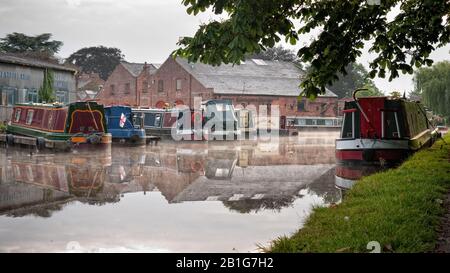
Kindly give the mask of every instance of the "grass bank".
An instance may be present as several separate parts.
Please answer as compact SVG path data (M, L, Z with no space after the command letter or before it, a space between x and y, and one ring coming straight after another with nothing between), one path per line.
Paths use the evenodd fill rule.
M450 188L450 134L446 134L445 141L449 144L445 145L441 139L433 145L433 147L416 153L399 167L363 178L348 192L342 203L335 207L321 208L315 208L302 229L297 232L290 237L281 237L273 241L270 252L369 252L366 245L373 240L380 243L382 249L397 252L425 252L433 249L437 238L437 229L444 211L441 204Z

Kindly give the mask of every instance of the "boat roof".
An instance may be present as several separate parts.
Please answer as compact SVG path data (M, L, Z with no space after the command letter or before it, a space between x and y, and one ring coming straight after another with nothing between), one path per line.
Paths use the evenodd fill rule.
M17 103L13 106L24 106L28 107L47 108L60 108L72 105L87 104L95 105L99 105L97 102L93 101L88 101L84 102L76 101L78 102L74 102L66 104L56 102L54 103L36 103L32 102L24 103Z
M132 108L130 106L120 105L113 105L111 106L104 106L105 109L108 109L106 108L110 109L117 108L117 109L121 108L121 109L125 108L130 109Z
M35 103L31 102L29 103L19 103L15 104L15 106L19 106L36 107L55 108L61 108L66 105L59 103Z
M132 111L135 112L165 112L182 111L190 111L190 109L184 108L186 109L180 108L172 108L168 109L154 108L132 108Z

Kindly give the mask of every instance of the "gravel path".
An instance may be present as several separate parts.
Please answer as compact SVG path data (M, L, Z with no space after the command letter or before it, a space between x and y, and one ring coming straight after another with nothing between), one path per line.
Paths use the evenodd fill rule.
M441 225L439 228L438 233L438 238L437 243L435 247L434 252L439 253L450 253L450 191L443 203L446 213L443 215ZM450 160L450 152L449 154L449 162Z

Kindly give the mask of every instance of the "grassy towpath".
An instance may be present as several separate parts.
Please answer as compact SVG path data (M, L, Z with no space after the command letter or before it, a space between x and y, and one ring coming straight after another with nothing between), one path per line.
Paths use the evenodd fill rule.
M444 203L450 190L450 132L445 137L446 144L441 140L437 141L431 148L417 152L399 167L363 178L349 191L341 204L331 207L315 208L310 216L301 229L289 237L281 237L273 241L268 251L275 252L370 252L372 248L367 244L374 241L380 244L382 252L427 252L435 249L442 223L442 216L446 215Z

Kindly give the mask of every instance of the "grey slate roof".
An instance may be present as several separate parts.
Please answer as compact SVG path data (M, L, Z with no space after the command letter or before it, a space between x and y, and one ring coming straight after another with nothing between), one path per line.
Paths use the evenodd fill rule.
M207 88L213 88L216 94L262 95L287 96L298 96L302 91L299 86L301 82L299 76L304 72L291 62L275 61L263 61L263 65L258 65L262 60L246 60L244 64L239 65L223 64L219 66L213 66L200 63L190 63L185 59L177 57L176 60L180 65ZM326 97L337 97L337 95L327 89L326 93L319 96Z
M13 54L4 53L0 53L0 63L6 63L19 65L35 67L40 68L47 68L64 71L68 71L74 73L77 71L76 69L62 65L52 63L32 58L27 57L17 56Z
M137 63L121 62L122 65L135 77L139 76L143 69L145 64L143 63ZM148 63L149 67L150 74L153 74L157 69L157 68L155 64L149 64Z

